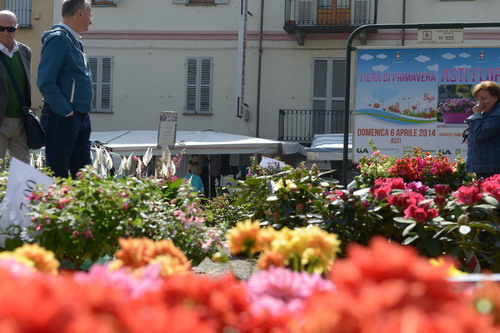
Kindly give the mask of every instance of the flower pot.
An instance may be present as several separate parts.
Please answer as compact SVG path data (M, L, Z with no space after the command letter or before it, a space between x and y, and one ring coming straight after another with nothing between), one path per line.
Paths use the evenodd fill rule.
M468 117L472 115L472 113L443 113L443 120L445 124L464 124L464 122Z

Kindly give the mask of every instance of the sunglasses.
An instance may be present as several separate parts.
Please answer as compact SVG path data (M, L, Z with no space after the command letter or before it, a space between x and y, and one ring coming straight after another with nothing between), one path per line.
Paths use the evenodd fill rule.
M3 31L7 30L7 32L12 33L16 31L18 29L14 26L4 27L5 26L0 26L0 32L5 32Z

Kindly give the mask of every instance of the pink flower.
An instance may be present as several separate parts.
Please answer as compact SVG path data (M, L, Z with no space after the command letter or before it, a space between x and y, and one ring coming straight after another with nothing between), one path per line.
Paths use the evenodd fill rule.
M461 203L467 205L471 205L481 200L482 196L483 195L479 193L479 188L476 186L470 186L472 187L465 186L461 186L458 190L458 191L454 193L454 196L458 198L459 203Z
M441 195L434 197L434 203L440 208L444 207L446 203L447 199L445 196L439 196Z
M377 200L381 200L388 197L390 194L391 190L392 190L390 186L382 186L374 190L374 193Z
M272 267L267 270L258 272L252 275L246 284L248 289L249 299L252 305L251 310L256 315L266 311L273 315L279 315L285 312L294 312L301 311L304 303L312 294L318 291L326 291L334 289L334 285L329 281L324 279L318 274L309 274L305 272L297 272L279 267Z
M417 182L413 181L415 182L410 182L407 186L408 190L409 190L420 193L424 195L425 195L428 190L429 190L429 186L424 185L419 181Z
M447 184L436 184L434 187L436 194L436 195L447 196L451 191L451 186Z
M396 207L399 211L401 211L405 208L413 204L413 205L417 205L417 204L425 199L422 194L415 192L409 192L407 193L402 193L393 195L389 197L388 202L392 205Z
M330 198L333 199L333 200L338 198L339 199L344 200L342 201L347 201L348 199L348 194L344 191L340 190L336 190L332 193L335 194Z
M157 265L148 265L143 268L141 276L135 275L123 268L113 271L109 271L107 264L103 265L97 264L91 267L88 273L84 272L79 272L75 273L75 279L78 283L92 285L92 283L99 282L112 287L122 289L132 297L137 298L149 292L159 290L163 281L164 281L160 274L161 268Z
M433 218L438 216L438 211L435 209L430 209L429 207L429 203L425 204L423 204L418 206L416 205L411 205L406 209L404 210L405 216L405 218L412 218L416 221L421 223L425 222L428 218Z
M94 238L93 234L91 229L87 229L87 230L82 232L82 234L83 234L85 238Z

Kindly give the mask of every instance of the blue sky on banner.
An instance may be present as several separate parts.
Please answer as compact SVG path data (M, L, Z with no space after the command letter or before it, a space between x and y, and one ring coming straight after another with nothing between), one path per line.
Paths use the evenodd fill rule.
M375 105L381 108L399 103L403 104L416 105L424 109L437 106L438 85L457 84L474 84L484 80L490 80L500 82L500 49L491 47L476 47L474 48L416 48L372 49L359 49L357 62L356 103L356 109L369 108Z

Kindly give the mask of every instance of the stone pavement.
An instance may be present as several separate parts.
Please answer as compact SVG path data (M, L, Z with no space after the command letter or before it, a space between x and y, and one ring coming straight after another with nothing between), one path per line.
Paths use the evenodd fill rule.
M238 279L243 280L248 279L251 274L256 271L255 262L250 260L246 258L230 258L228 263L220 263L212 262L209 258L205 258L198 266L193 267L193 270L196 274L205 275L216 277L232 272Z

